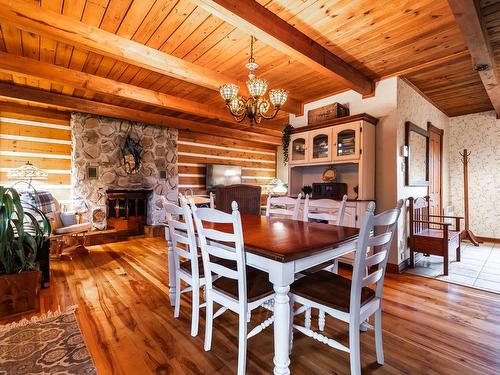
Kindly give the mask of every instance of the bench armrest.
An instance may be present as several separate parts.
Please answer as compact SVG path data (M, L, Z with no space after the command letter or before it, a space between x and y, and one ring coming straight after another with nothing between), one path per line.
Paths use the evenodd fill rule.
M413 220L413 223L420 223L436 225L446 226L450 226L451 225L450 223L446 223L438 222L429 221Z
M460 232L461 231L460 224L460 220L465 218L456 216L436 215L429 215L429 217L443 218L448 219L454 219L455 221L455 230Z
M429 215L429 217L447 218L450 219L462 219L463 221L464 217L453 216L441 215Z

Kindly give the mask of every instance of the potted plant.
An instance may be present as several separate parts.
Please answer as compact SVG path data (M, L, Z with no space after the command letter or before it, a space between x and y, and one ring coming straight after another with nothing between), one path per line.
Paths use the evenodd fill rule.
M39 305L39 294L41 273L38 269L38 265L35 261L38 249L42 246L43 242L50 233L50 225L46 216L38 209L29 203L22 203L19 195L15 189L0 186L0 319L22 313L38 311ZM24 209L23 204L29 209Z
M312 187L309 185L304 185L301 190L304 194L304 196L307 195L311 195L311 194L313 191Z

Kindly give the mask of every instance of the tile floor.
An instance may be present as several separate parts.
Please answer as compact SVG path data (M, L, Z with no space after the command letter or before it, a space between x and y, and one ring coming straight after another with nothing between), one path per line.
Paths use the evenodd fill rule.
M435 256L425 257L421 257L416 264L414 269L408 268L405 272L454 283L494 292L500 293L500 244L484 243L477 247L471 244L462 242L461 262L456 262L453 254L453 259L449 265L449 276L443 276L443 258Z

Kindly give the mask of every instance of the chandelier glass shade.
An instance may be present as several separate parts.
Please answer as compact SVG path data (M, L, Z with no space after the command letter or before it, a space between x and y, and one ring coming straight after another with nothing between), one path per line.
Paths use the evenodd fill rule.
M253 57L253 47L254 39L252 35L251 42L250 58L245 66L249 71L247 83L246 84L250 96L246 98L242 96L238 96L239 86L232 83L228 83L221 85L219 90L221 96L225 101L228 109L237 122L241 122L246 118L250 119L250 125L261 123L262 119L271 119L275 118L280 109L286 101L289 93L283 89L273 89L269 91L269 100L264 97L268 89L268 81L255 77L255 70L259 67Z

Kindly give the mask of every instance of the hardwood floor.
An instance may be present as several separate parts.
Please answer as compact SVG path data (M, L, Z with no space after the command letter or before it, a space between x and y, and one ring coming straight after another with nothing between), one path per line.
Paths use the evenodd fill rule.
M156 237L91 247L90 255L75 258L71 261L52 261L52 285L41 293L41 310L46 311L78 304L77 315L85 340L100 374L235 374L237 361L237 316L228 312L215 320L212 352L203 352L204 312L201 313L200 335L194 339L190 335L190 306L185 295L179 320L173 319L173 310L168 301L166 250L166 242ZM384 340L386 364L382 367L376 364L373 331L361 334L361 347L363 374L500 374L500 295L407 274L386 276L383 311ZM323 345L296 332L291 360L291 374L349 374L348 355ZM273 341L272 326L263 333L249 340L247 374L272 374ZM346 325L327 318L326 333L347 343L348 335ZM265 312L252 318L252 323L259 321L269 313Z

